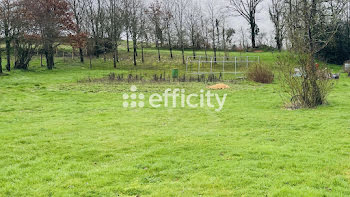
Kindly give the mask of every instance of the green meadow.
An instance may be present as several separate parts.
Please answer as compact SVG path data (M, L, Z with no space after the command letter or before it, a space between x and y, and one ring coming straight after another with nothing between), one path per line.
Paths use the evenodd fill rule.
M150 78L155 74L171 75L171 68L179 68L181 77L184 72L184 67L181 63L181 52L175 51L175 61L168 58L168 51L162 50L162 62L157 61L156 50L145 49L146 62L142 64L139 59L137 68L132 65L132 55L122 51L121 62L115 70L109 57L92 60L92 69L89 69L89 59L85 58L85 64L80 64L77 56L73 61L70 56L56 58L55 70L49 71L44 67L40 67L40 58L35 57L28 71L13 70L0 77L0 196L205 196L350 196L350 80L344 72L329 96L328 104L315 109L287 110L284 106L284 102L278 78L273 84L260 84L238 79L231 75L224 76L229 89L211 91L220 96L227 94L226 102L222 110L218 112L207 106L195 108L183 107L164 107L154 108L146 103L145 108L123 108L123 94L130 94L130 87L136 84L138 93L144 94L146 98L155 93L163 94L166 89L184 89L189 93L199 93L202 89L206 91L209 84L201 82L138 82L132 83L112 81L83 82L87 79L100 79L113 72L118 75L138 74ZM260 56L261 61L273 67L278 53L264 52L262 53L231 53L230 56ZM340 66L331 65L334 72L339 72ZM187 56L191 56L192 51L186 51ZM203 50L196 55L205 55Z

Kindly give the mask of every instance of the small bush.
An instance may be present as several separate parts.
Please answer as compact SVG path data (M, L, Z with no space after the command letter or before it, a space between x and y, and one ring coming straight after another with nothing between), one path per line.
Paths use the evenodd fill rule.
M248 79L255 82L268 84L272 83L274 79L274 75L271 69L266 66L267 65L261 64L255 64L248 69L247 76Z
M283 92L286 97L286 103L287 108L291 109L308 108L314 108L320 105L327 104L327 97L333 88L335 84L335 80L332 80L332 74L329 69L327 69L326 65L321 65L320 67L316 67L312 57L306 54L289 53L289 54L279 56L278 58L277 65L279 65L280 69L279 75ZM299 74L296 74L296 69L298 70Z

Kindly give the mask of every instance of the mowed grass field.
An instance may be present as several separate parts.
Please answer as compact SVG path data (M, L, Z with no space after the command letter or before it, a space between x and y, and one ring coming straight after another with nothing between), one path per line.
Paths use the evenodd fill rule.
M278 80L273 84L263 85L245 81L238 81L226 83L232 88L213 92L221 95L228 94L223 111L217 112L209 107L197 108L153 108L146 104L145 108L123 108L123 93L130 93L130 85L136 85L139 92L148 96L154 93L163 93L166 88L182 88L191 93L198 93L209 85L202 83L110 83L78 83L80 79L104 77L113 71L118 74L139 73L151 75L157 72L161 73L165 71L170 74L170 69L174 67L180 68L180 76L184 67L178 62L156 62L156 57L149 57L144 65L140 64L136 70L130 63L131 55L123 57L125 61L118 65L118 70L113 70L111 61L93 60L93 70L89 70L88 59L84 66L75 61L58 59L54 71L48 71L44 68L40 68L38 58L32 63L29 71L13 71L7 76L0 76L0 196L261 196L350 196L350 80L344 73L329 97L329 104L315 109L290 111L285 109L281 96ZM244 54L245 55L259 55L264 62L272 64L277 55L270 53ZM147 54L156 54L149 50Z

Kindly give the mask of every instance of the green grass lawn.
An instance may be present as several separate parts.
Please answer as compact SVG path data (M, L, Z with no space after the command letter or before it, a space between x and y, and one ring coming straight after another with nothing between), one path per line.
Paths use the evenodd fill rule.
M144 108L123 108L123 93L130 93L130 85L137 85L139 91L147 96L153 93L163 93L166 88L185 88L187 92L197 93L202 89L206 89L207 84L201 83L78 83L79 80L89 77L102 77L111 72L122 73L130 73L130 62L122 63L117 70L113 70L110 61L94 60L93 70L88 70L88 63L81 65L76 62L59 60L53 72L39 67L36 59L28 71L13 71L7 76L0 76L0 196L282 196L350 196L350 79L344 74L329 97L329 104L316 109L291 111L284 109L278 82L268 85L264 85L243 81L229 83L230 89L214 92L220 95L228 94L225 105L221 113L207 107L199 108L153 108L146 104ZM160 70L168 71L172 66L184 66L168 63L157 63L154 58L144 65L139 65L136 72L151 73ZM271 64L276 56L269 53L260 53L261 59Z

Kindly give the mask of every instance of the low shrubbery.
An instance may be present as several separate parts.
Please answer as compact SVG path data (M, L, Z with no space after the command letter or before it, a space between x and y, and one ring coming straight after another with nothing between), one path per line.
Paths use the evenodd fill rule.
M315 64L312 60L310 56L303 54L290 53L279 57L277 63L280 68L280 73L282 89L285 92L288 99L287 105L292 109L305 108L313 108L327 103L327 97L334 86L335 82L333 78L337 79L336 74L334 78L334 76L326 66L319 66Z
M274 78L274 75L272 71L269 67L264 64L259 63L261 64L256 64L252 66L248 69L247 76L248 79L255 82L268 84L273 82Z
M184 74L180 76L177 78L172 78L171 75L164 73L166 72L159 74L160 73L150 74L117 74L113 72L101 78L91 78L89 77L85 79L77 81L81 83L98 82L125 82L129 83L140 82L187 82L200 82L204 83L223 82L223 74L221 74L221 73L217 75L213 74L204 75L204 74L194 76L190 75L186 75ZM226 82L231 82L234 80L226 80Z

